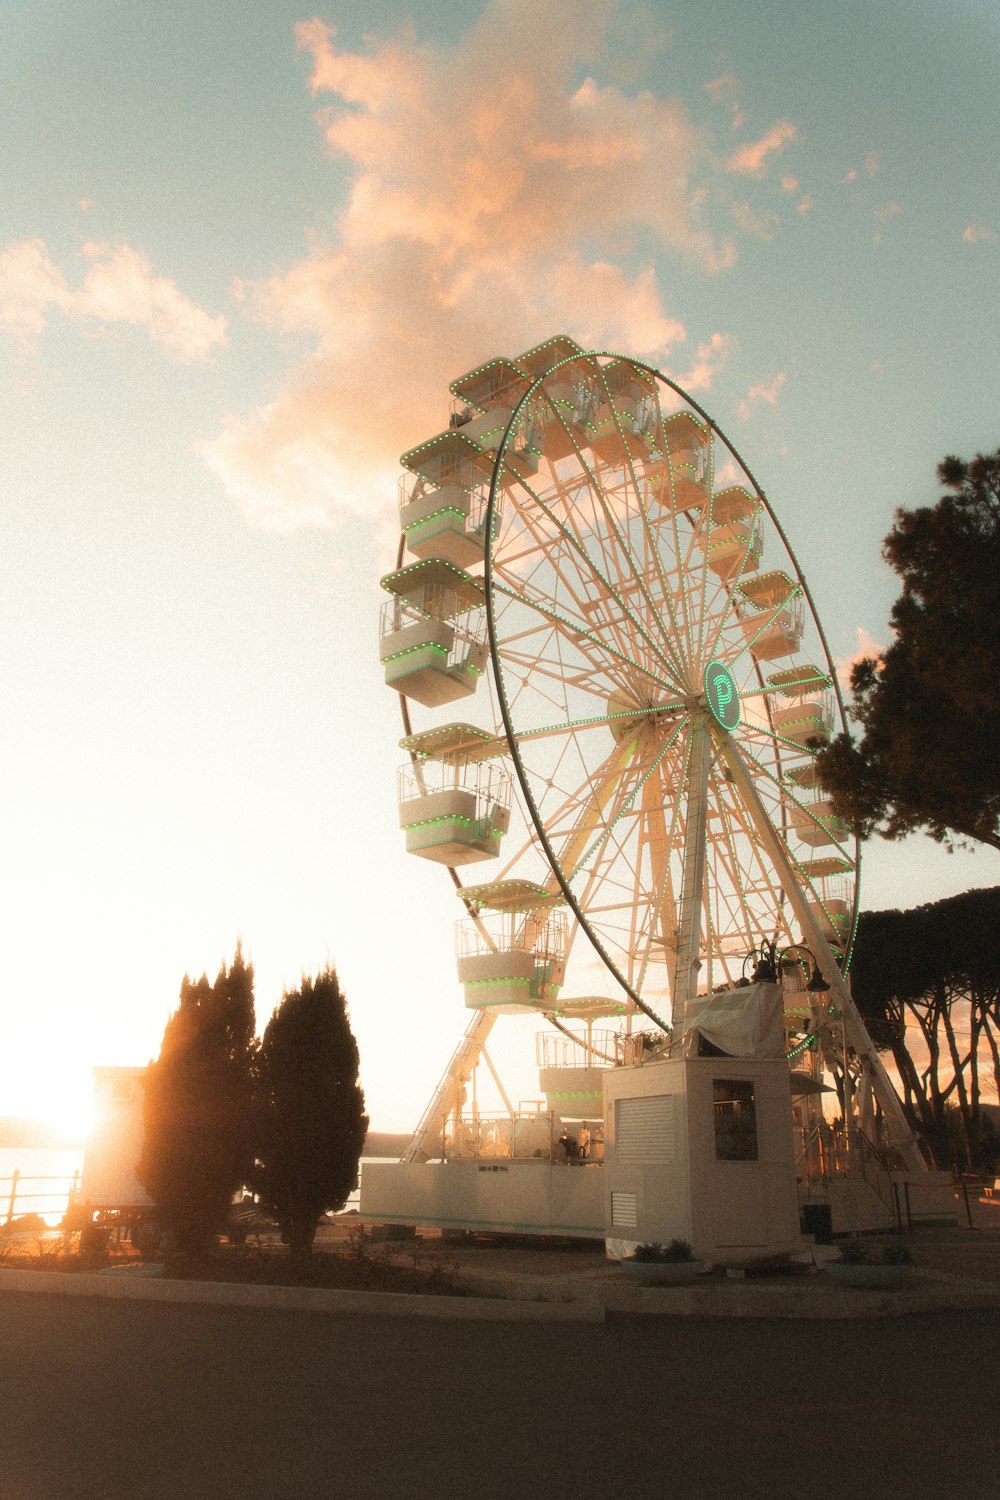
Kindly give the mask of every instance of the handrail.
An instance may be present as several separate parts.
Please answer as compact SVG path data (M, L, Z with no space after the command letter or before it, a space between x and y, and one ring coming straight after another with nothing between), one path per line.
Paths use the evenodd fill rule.
M38 1201L49 1202L65 1199L66 1212L77 1199L80 1185L80 1169L75 1170L72 1174L54 1175L23 1173L16 1168L12 1174L0 1177L0 1200L7 1199L7 1206L5 1224L10 1225L15 1217L15 1204L19 1201ZM64 1189L57 1191L27 1192L22 1190L21 1184L26 1183L57 1183L68 1184ZM41 1211L45 1213L58 1213L58 1208L48 1208Z

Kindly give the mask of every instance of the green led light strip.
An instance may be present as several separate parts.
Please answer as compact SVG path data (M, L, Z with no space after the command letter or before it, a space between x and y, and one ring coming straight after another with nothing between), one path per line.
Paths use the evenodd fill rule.
M449 649L434 642L425 642L393 653L383 659L383 664L387 665L390 663L423 651L437 652L446 657L449 653Z

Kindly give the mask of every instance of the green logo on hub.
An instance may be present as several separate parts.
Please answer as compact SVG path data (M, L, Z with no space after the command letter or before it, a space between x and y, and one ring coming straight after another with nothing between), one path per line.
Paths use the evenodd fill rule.
M706 696L710 710L718 723L727 731L733 731L738 725L741 717L739 692L734 679L728 668L720 662L714 661L706 669L704 680Z

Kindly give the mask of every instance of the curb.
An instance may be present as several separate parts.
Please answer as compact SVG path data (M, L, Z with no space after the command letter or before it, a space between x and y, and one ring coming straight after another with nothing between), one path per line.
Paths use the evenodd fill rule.
M604 1309L597 1303L516 1301L480 1296L458 1297L295 1287L256 1286L222 1282L159 1280L123 1273L110 1277L101 1274L45 1272L0 1269L0 1294L56 1295L118 1301L152 1302L332 1314L354 1314L470 1321L577 1322L604 1322Z
M786 1283L708 1279L705 1285L670 1287L636 1287L617 1280L568 1278L560 1283L561 1292L580 1304L599 1308L602 1316L633 1316L823 1320L860 1319L965 1310L1000 1310L1000 1286L956 1278L940 1284L929 1276L923 1285L892 1292L845 1288L817 1280ZM528 1299L552 1296L555 1290L550 1278L478 1276L459 1274L455 1283L462 1288L499 1297Z
M891 1292L868 1291L823 1285L814 1286L726 1282L699 1287L637 1288L617 1282L543 1278L459 1277L458 1285L473 1295L460 1297L157 1279L125 1272L114 1274L41 1272L0 1269L0 1294L47 1295L310 1313L496 1322L566 1322L605 1323L608 1317L696 1317L717 1319L852 1320L965 1310L1000 1310L1000 1287L964 1280Z

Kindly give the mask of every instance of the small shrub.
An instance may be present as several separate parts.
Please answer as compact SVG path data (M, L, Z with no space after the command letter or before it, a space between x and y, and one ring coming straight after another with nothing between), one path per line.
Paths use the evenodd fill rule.
M645 1242L637 1245L634 1252L633 1259L638 1262L653 1263L690 1263L694 1258L691 1244L686 1240L675 1238L665 1247L659 1242Z
M913 1264L913 1259L910 1249L906 1244L899 1242L886 1244L883 1250L882 1260L885 1265L898 1266L909 1266Z
M840 1262L847 1265L867 1265L871 1263L871 1257L866 1246L859 1241L851 1241L846 1243L841 1247Z
M644 1242L636 1245L632 1258L637 1262L650 1263L662 1261L664 1254L664 1246L659 1242Z

